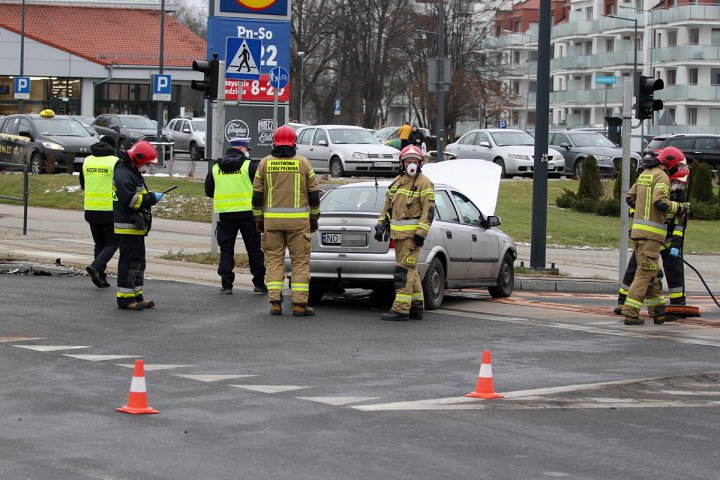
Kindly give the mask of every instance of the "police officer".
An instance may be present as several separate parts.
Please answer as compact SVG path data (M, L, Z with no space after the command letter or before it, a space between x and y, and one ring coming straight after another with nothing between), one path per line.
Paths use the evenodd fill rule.
M253 190L253 181L259 161L249 159L250 138L234 138L230 140L230 147L222 159L216 160L205 181L205 194L214 199L214 211L219 214L216 236L220 251L218 271L222 284L221 293L231 294L235 277L233 270L235 265L234 258L235 243L239 230L248 255L250 270L253 277L254 292L266 295L264 256L261 246L261 235L256 230L252 211L251 201Z
M381 316L382 320L423 319L424 301L421 282L417 269L419 254L434 218L434 185L421 171L422 153L417 147L410 145L403 149L400 155L401 168L400 175L394 179L386 194L386 199L375 229L375 239L379 241L387 241L388 237L395 240L396 265L394 273L394 283L396 294L395 300L390 311Z
M684 271L682 263L681 252L683 244L684 228L683 222L686 212L679 215L668 215L667 221L666 238L660 249L660 255L662 259L662 272L657 273L660 279L663 272L668 285L668 292L671 305L685 305ZM686 189L690 172L685 161L684 159L668 172L671 186L669 196L670 200L682 203L687 201ZM630 286L637 270L637 262L633 254L629 261L618 296L618 305L613 312L620 315ZM675 319L672 315L666 315L666 322ZM684 158L684 154L679 150L679 154Z
M635 210L633 224L630 236L634 243L634 254L639 268L636 272L627 294L622 311L625 325L640 325L645 322L638 316L645 301L648 306L648 312L653 318L655 324L661 324L665 322L664 300L658 279L658 263L661 245L666 236L666 217L678 215L687 210L687 205L669 199L670 182L666 171L672 168L685 158L676 147L667 147L660 152L656 158L649 158L644 165L645 168L627 194L626 201Z
M114 230L119 239L119 247L117 304L120 309L140 310L154 307L154 301L144 299L143 293L144 273L146 265L145 254L145 238L151 227L151 208L165 196L161 193L149 192L139 169L143 169L149 163L157 164L157 151L149 142L139 141L125 152L119 152L120 159L115 168L113 182L114 200L113 204L114 222Z
M90 227L94 243L94 260L86 269L94 285L99 288L106 288L110 286L106 278L106 272L107 264L118 249L118 240L114 232L113 223L113 192L112 188L114 171L118 159L112 146L104 142L97 142L91 146L92 155L85 158L79 177L81 187L84 191L84 216Z
M320 212L320 200L316 176L308 160L296 154L296 136L294 130L287 126L281 126L273 134L273 149L270 155L261 160L254 180L252 202L252 209L258 232L264 232L262 244L266 257L268 297L271 304L271 315L282 315L282 294L285 273L284 260L286 248L289 252L292 267L291 282L291 296L294 316L314 316L314 310L308 306L311 242L311 233L317 231Z

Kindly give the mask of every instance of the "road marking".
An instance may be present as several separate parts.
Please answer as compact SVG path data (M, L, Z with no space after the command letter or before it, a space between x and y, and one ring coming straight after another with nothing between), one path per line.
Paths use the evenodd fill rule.
M81 354L76 355L68 354L62 354L65 356L85 360L97 362L96 361L116 360L130 358L135 358L140 357L135 355L103 355Z
M191 379L204 382L211 382L227 380L239 378L251 377L255 377L257 375L204 375L182 374L172 374L174 376Z
M365 401L374 400L378 399L380 397L296 397L296 398L309 401L332 405L337 406L347 405L353 403L357 403Z
M301 389L312 388L311 386L277 385L227 385L229 386L268 394L281 393Z
M45 338L36 337L33 337L15 336L16 337L8 336L0 336L0 343L7 342L15 342L33 340L40 340Z
M552 409L605 409L638 408L697 407L715 407L720 406L720 401L668 401L642 400L627 400L614 402L604 399L585 398L580 400L548 399L538 402L494 400L481 400L471 404L453 404L449 405L431 404L416 405L410 408L389 404L362 405L349 407L357 410L370 412L377 411L411 411L429 410L433 411L442 410L529 410Z
M161 364L144 364L144 370L149 371L157 371L178 368L191 367L195 365L183 365ZM136 366L133 364L115 364L115 365L127 368L133 368Z
M90 346L61 346L39 345L11 345L14 347L27 349L42 352L49 352L63 350L65 350L91 348Z
M716 396L720 395L720 391L688 391L666 390L662 390L659 392L671 395L676 395L699 396Z

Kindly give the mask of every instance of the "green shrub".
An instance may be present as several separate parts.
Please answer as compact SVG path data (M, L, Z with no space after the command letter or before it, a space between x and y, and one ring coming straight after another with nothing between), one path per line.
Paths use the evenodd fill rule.
M573 210L584 213L595 213L595 207L598 201L594 199L587 197L577 197L577 198L573 207Z
M691 198L690 202L697 203L710 202L715 201L712 183L713 179L711 168L708 164L697 161L692 162L691 170L689 190Z
M620 216L620 200L613 198L610 198L601 200L595 204L595 213L599 215L606 216Z
M586 198L598 201L604 196L604 190L601 181L600 172L595 157L590 155L582 161L582 169L577 196L580 198Z
M556 198L556 203L557 207L561 208L565 208L572 209L577 199L577 195L573 192L564 187L564 192Z
M720 219L720 205L707 202L702 203L695 203L691 204L690 211L690 218L700 220L716 220Z

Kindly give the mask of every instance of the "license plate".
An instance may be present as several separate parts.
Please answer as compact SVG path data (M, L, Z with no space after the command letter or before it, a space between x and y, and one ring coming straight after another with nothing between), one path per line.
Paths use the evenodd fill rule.
M74 163L83 163L85 158L86 157L75 157L74 159Z
M342 235L340 234L323 233L321 239L323 245L341 245L341 241Z
M373 162L373 167L385 168L389 168L392 167L393 163L391 162Z

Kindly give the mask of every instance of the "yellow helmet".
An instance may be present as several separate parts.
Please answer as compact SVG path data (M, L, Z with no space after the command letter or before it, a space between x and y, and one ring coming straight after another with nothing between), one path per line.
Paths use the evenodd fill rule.
M41 111L39 115L44 118L52 118L55 116L55 112L53 110L49 109L45 109Z

